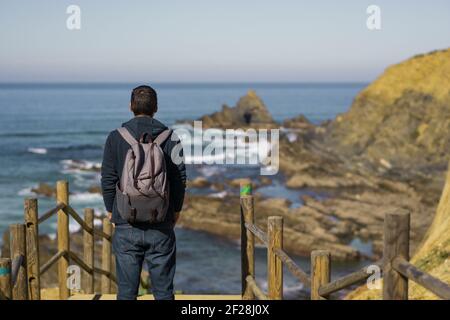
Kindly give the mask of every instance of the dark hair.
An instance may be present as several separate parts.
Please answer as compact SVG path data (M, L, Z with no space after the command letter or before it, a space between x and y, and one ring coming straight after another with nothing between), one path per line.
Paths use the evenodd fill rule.
M140 115L147 115L152 116L156 113L157 109L157 94L155 90L149 86L144 85L135 88L132 92L131 97L131 109L135 116Z

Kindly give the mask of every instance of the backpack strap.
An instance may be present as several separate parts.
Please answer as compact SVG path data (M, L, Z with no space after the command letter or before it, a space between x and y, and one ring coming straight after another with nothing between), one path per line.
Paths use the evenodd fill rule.
M168 129L166 129L155 138L157 139L154 139L154 143L155 143L159 146L170 137L173 131L174 130Z
M127 143L131 146L135 144L138 144L138 142L130 132L125 127L121 127L117 129L117 130Z

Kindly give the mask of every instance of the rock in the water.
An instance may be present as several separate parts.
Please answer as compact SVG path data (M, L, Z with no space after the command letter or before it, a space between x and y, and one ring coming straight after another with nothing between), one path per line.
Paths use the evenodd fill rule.
M210 186L211 185L209 181L206 178L202 177L198 177L196 178L188 181L187 184L188 188L206 188Z
M331 251L334 259L345 260L357 259L361 256L358 251L347 244L352 229L344 222L333 220L327 215L309 206L291 209L290 202L285 199L261 199L257 193L255 199L255 223L264 229L267 225L267 217L272 216L284 216L284 247L290 254L309 255L311 250L325 248ZM223 199L204 196L191 196L190 202L186 205L180 220L180 225L190 229L203 231L233 239L238 239L240 233L239 196L227 196Z
M262 100L257 95L255 91L251 90L245 96L241 97L236 106L232 107L225 105L222 107L222 111L214 113L210 115L205 115L200 119L203 123L203 128L240 128L251 127L255 128L266 127L274 127L276 124Z
M232 187L236 187L239 188L242 183L252 183L252 181L250 179L244 178L238 178L234 179L227 181L228 185ZM253 187L255 187L256 184L253 181Z
M56 189L48 184L44 183L39 183L39 185L31 190L32 192L38 194L36 195L40 195L48 197L52 197L56 195Z
M314 125L303 115L299 115L299 116L293 118L287 119L283 122L283 127L287 128L300 129L306 130L307 129L314 129Z

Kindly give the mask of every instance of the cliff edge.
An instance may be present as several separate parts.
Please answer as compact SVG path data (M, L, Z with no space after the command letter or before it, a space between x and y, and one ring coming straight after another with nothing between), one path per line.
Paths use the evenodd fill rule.
M412 167L427 171L436 169L444 170L447 163L450 147L450 49L446 49L416 56L403 62L390 67L375 81L357 95L349 111L340 115L327 126L325 141L334 150L351 158L360 157L378 164L382 162L405 169Z

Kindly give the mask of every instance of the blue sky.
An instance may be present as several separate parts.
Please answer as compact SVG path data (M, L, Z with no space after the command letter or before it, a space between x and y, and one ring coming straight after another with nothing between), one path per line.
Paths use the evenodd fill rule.
M117 82L138 81L171 82L224 82L267 81L272 82L371 81L388 66L419 53L450 47L450 0L419 1L391 0L302 1L298 0L270 1L243 0L213 1L209 0L165 1L42 0L38 1L2 0L0 4L0 82L107 81ZM66 7L72 3L81 7L81 31L69 31L66 27ZM367 8L371 3L381 7L382 31L369 31L366 26Z

